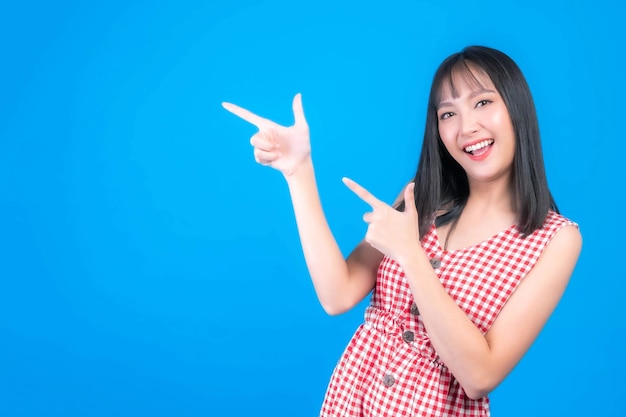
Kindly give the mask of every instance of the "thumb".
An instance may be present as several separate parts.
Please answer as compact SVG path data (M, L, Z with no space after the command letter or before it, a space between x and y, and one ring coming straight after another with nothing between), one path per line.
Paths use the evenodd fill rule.
M415 199L414 195L415 183L411 182L405 187L404 194L404 199L405 205L404 212L408 214L415 215L417 212L415 204Z
M302 97L301 93L297 93L294 97L292 105L294 116L294 120L296 125L302 125L306 126L307 124L304 114L302 102Z

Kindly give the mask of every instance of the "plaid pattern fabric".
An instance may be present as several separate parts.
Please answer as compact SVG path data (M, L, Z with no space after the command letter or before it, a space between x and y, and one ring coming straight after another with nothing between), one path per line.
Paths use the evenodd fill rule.
M365 312L365 321L358 329L339 360L329 384L320 415L324 417L439 416L473 417L490 415L488 398L473 400L466 396L461 386L437 355L430 341L400 266L392 259L385 257L379 266L376 285L370 305ZM434 224L422 241L422 245L446 290L459 306L483 333L488 331L504 305L519 283L531 269L550 240L561 227L576 224L551 211L543 227L522 240L516 226L512 226L480 244L465 249L444 252L437 237Z

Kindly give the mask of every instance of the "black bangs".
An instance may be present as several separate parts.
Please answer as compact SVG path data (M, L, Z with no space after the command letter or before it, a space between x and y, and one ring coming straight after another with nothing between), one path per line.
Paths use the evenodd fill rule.
M467 61L462 54L459 54L458 59L448 65L441 73L441 78L435 88L435 102L434 104L438 106L446 97L459 98L459 93L455 85L455 79L463 81L472 87L485 88L478 78L475 73L478 69L480 71L483 69L477 68L471 68Z
M440 138L438 110L442 100L459 97L459 83L464 82L473 87L485 88L484 83L489 81L502 98L509 114L515 135L515 152L512 170L512 188L516 206L518 228L522 236L526 236L542 226L549 210L558 211L548 187L543 160L539 128L533 100L527 83L517 64L503 52L485 46L469 46L445 59L435 73L430 90L422 148L415 177L415 202L420 221L420 236L424 236L437 214L443 210L449 213L436 221L450 222L459 217L469 196L469 183L464 170L447 151Z

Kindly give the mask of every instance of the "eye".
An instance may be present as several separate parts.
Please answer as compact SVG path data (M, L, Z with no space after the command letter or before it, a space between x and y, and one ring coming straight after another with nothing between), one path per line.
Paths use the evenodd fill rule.
M476 107L482 107L490 103L492 103L492 101L487 99L484 99L477 102Z
M440 120L444 120L449 118L453 116L455 114L452 112L443 112L439 117Z

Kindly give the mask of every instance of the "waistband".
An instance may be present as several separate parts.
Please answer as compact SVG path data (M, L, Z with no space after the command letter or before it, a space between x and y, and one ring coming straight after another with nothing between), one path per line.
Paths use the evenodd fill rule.
M432 362L436 365L441 367L445 367L445 365L438 356L430 340L426 334L422 332L413 332L413 340L408 342L403 338L403 334L408 330L402 321L395 318L387 312L372 306L368 306L365 311L365 327L373 329L392 339L397 339L402 343L411 345L414 349L418 350L420 356Z

